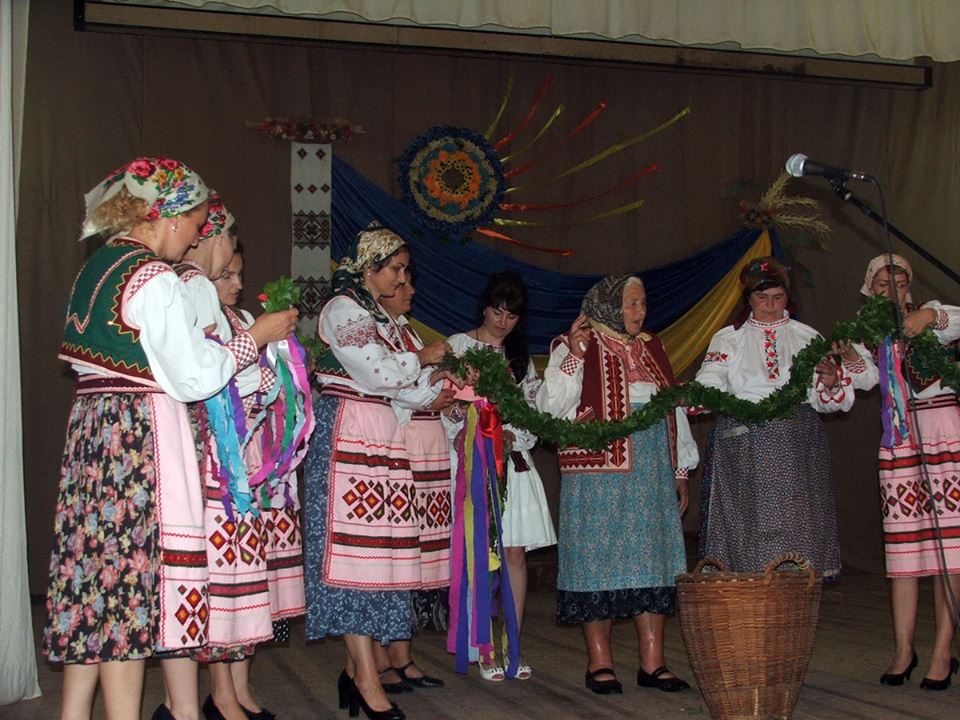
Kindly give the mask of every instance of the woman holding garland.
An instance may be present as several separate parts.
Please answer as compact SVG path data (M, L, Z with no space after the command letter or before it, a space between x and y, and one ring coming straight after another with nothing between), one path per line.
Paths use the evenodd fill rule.
M943 386L939 377L921 375L909 344L904 355L901 346L888 338L881 346L870 351L858 345L842 347L843 366L854 379L854 388L867 390L880 383L884 418L884 432L879 453L879 477L887 574L890 579L891 604L896 654L879 682L888 685L902 685L919 662L914 646L920 577L932 576L934 585L936 636L927 672L919 687L929 690L946 690L960 664L950 651L957 626L944 582L949 582L954 599L960 595L960 544L949 539L960 537L960 506L946 502L960 485L960 413L955 389ZM911 299L912 266L899 255L884 254L869 262L861 294L888 297L898 305L905 337L912 338L930 328L944 346L960 338L960 309L933 301L917 306ZM943 538L943 557L938 538ZM932 495L925 482L930 479Z
M403 434L416 491L416 506L420 535L421 585L412 594L415 614L418 606L423 607L428 623L445 622L436 615L446 613L447 593L450 582L451 517L451 471L446 432L439 412L451 404L455 391L447 387L427 405L421 405L427 398L408 394L393 399L393 407ZM444 680L426 675L412 659L412 644L410 640L396 640L386 646L375 644L374 649L381 682L386 692L395 694L411 691L415 688L444 687ZM407 319L415 292L409 267L406 282L398 287L394 295L380 297L380 304L398 326L407 351L418 352L424 348L424 343ZM417 614L417 624L423 623L423 617Z
M42 643L49 660L64 663L61 719L89 719L97 684L102 688L108 720L139 718L145 658L200 646L206 641L207 577L202 520L201 488L185 403L201 400L219 391L235 373L256 360L258 346L287 336L295 324L296 311L268 315L225 346L206 339L196 324L196 315L183 285L167 263L180 260L206 223L208 189L189 167L173 159L141 157L118 169L85 196L86 210L82 238L105 234L111 239L91 256L77 275L69 301L61 355L77 373L77 394L69 419L55 523L47 600L48 620ZM185 657L163 661L167 696L154 718L198 718L195 664Z
M712 430L707 454L701 517L701 549L704 555L720 560L730 571L760 571L781 552L800 551L825 578L838 577L841 568L830 455L826 432L818 414L850 409L854 399L850 381L832 360L826 359L817 364L805 402L797 406L789 417L748 426L721 414ZM744 308L736 322L715 333L695 380L706 386L718 388L755 404L789 382L793 357L818 335L814 329L791 318L788 270L773 256L754 259L741 272Z
M680 517L688 505L688 473L700 460L683 411L678 409L659 424L614 441L601 452L572 446L559 450L561 489L557 621L581 624L588 656L585 686L596 694L623 693L615 673L611 645L613 619L632 617L640 646L637 685L674 693L690 686L667 669L664 660L664 633L666 616L676 611L675 576L687 570ZM580 314L568 333L554 341L537 404L541 410L566 419L618 420L647 403L660 389L675 384L672 369L659 338L642 330L646 314L646 293L640 277L606 277L586 293Z
M347 652L346 666L338 682L339 703L355 715L361 707L370 719L401 720L405 714L388 700L378 677L372 644L411 637L410 589L421 586L419 527L415 506L415 489L402 434L390 401L406 393L418 394L426 406L439 395L446 372L426 367L439 361L447 350L446 343L435 343L417 352L407 350L398 328L377 302L405 283L410 253L404 240L388 229L374 225L358 233L347 255L343 257L333 279L334 295L320 313L318 337L329 350L318 362L317 375L322 394L315 404L316 429L308 453L305 470L305 556L308 640L331 635L343 635Z
M527 575L526 552L556 544L556 538L542 482L530 453L537 441L537 436L520 428L504 425L503 440L506 471L506 499L502 514L503 548L519 632L524 614L527 591ZM478 302L479 325L470 331L453 335L448 340L455 354L460 355L472 348L492 348L506 357L514 379L520 387L529 404L534 405L541 380L530 357L527 345L527 290L521 275L507 270L491 276ZM463 416L454 408L444 418L452 441L463 427ZM501 682L506 677L504 667L495 663L490 667L480 664L482 678ZM522 663L517 668L516 677L524 681L532 676L532 668ZM452 471L456 477L457 453L451 451Z

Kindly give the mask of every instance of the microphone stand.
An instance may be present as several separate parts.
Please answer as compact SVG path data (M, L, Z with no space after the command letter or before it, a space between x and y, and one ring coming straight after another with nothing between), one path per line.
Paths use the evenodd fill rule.
M915 242L891 223L885 221L883 217L877 213L868 205L855 196L847 187L844 180L829 178L831 186L838 196L861 211L865 216L884 226L893 234L914 250L921 256L941 271L960 286L960 276L937 258Z

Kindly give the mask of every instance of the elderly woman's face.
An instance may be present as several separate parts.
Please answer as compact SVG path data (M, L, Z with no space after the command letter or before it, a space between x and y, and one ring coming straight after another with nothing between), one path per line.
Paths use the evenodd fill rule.
M891 284L889 268L883 267L876 273L870 285L870 289L874 296L885 296L896 302L902 307L906 305L906 296L910 289L910 281L906 272L900 268L894 267L894 282Z
M641 332L646 314L646 296L644 287L636 284L629 284L624 288L622 309L624 326L628 335L635 336Z
M776 286L752 292L749 298L749 304L755 319L761 322L773 322L782 319L788 300L788 294L783 287Z
M397 288L404 284L407 280L406 269L409 263L409 252L405 249L401 249L388 259L383 267L378 270L369 267L364 273L364 277L367 287L375 299L392 296L397 292Z

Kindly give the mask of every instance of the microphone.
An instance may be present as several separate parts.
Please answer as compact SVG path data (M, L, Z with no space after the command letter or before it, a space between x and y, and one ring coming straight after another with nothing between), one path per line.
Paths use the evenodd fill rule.
M805 155L801 153L793 154L786 162L785 169L792 177L813 176L823 176L832 182L843 184L849 180L868 181L874 180L871 176L860 171L841 168L811 160Z

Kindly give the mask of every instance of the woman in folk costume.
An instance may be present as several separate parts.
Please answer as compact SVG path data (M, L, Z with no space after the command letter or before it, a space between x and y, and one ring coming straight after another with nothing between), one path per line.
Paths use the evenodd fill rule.
M235 414L240 411L242 427L246 431L246 410L257 398L266 395L276 382L276 374L264 363L253 364L239 372L219 395L205 402L191 404L190 409L195 426L200 472L204 487L204 520L210 581L208 644L192 654L195 660L209 664L211 692L201 708L208 720L245 720L259 704L249 704L248 661L256 643L273 639L267 551L270 533L255 491L250 486L251 471L241 454L239 433ZM195 248L190 249L176 268L197 311L197 325L225 343L247 328L235 329L221 304L214 278L219 278L234 257L237 240L235 221L218 194L210 191L208 221ZM234 684L234 675L239 676L243 698ZM233 406L243 401L242 410Z
M598 695L623 692L615 673L611 647L612 626L614 618L633 618L639 642L638 685L670 692L686 689L690 686L665 668L663 643L666 616L676 610L675 576L687 570L680 517L688 502L687 474L700 460L684 413L678 409L661 423L613 442L601 452L571 446L560 450L561 490L558 585L558 621L582 625L588 656L585 686ZM585 296L581 313L568 334L555 339L537 402L540 409L563 419L619 420L648 402L662 388L674 384L673 372L659 338L642 330L647 310L643 281L631 275L601 279Z
M502 545L517 622L518 640L524 614L527 591L527 575L526 552L556 544L556 538L542 482L530 453L539 439L533 433L510 425L503 425L506 497L502 513ZM529 404L534 405L541 380L530 357L527 344L527 290L521 275L508 271L491 276L478 302L479 326L465 333L457 333L448 339L454 353L461 355L470 348L491 348L505 356L515 379ZM455 410L445 416L448 434L452 442L464 426L463 415ZM489 666L480 664L482 678L493 681L502 681L506 676L505 668L495 661ZM532 675L531 667L518 661L515 675L519 679L529 679ZM455 475L458 458L454 449L451 458Z
M260 513L264 531L258 538L264 545L267 585L274 641L282 643L289 639L288 619L305 614L305 600L303 582L302 538L296 471L290 473L275 487L251 488L254 503ZM270 720L275 716L259 705L252 692L249 680L252 657L224 663L229 669L230 678L221 684L215 683L211 674L211 696L203 706L208 719L218 711L229 718L223 704L229 704L231 690L243 713L251 720ZM243 249L238 239L231 262L214 282L221 307L230 325L230 337L240 333L253 324L254 318L249 312L237 306L243 286ZM271 344L267 352L261 354L260 370L267 378L254 393L241 397L249 426L254 416L261 411L265 393L276 380L276 374L264 355L271 355L275 363L277 359ZM245 450L246 468L253 477L262 465L262 457L256 442L259 429ZM227 696L222 702L218 697L218 685L225 690ZM267 491L268 503L263 501L263 491Z
M747 426L730 417L718 416L710 437L703 491L701 546L704 555L722 561L730 571L759 571L779 554L790 551L800 551L825 578L836 577L841 570L829 444L819 414L850 409L854 394L848 376L830 360L822 360L812 375L806 401L796 407L790 416ZM707 387L718 388L755 404L789 382L793 357L818 335L814 329L791 318L789 310L789 278L785 267L772 256L752 260L741 273L745 306L738 321L716 332L695 379Z
M256 361L257 347L287 334L294 324L293 315L268 316L226 346L206 339L196 324L196 314L183 285L167 262L180 260L207 221L207 187L191 169L174 159L141 157L117 170L85 196L86 212L82 238L107 234L110 240L90 257L76 277L68 305L61 355L77 373L77 394L69 419L56 514L43 646L48 659L64 664L61 718L90 718L95 690L100 683L109 720L139 718L145 657L197 647L206 642L207 567L203 533L201 487L185 403L204 399L220 390L237 371ZM198 716L195 663L182 657L162 662L167 690L166 704L156 709L155 718Z
M415 500L420 532L421 584L413 593L414 608L429 607L427 622L437 624L437 613L446 614L447 589L450 582L451 502L451 473L446 434L439 412L451 404L455 390L445 387L435 398L431 387L425 386L420 393L405 394L393 399L393 406L402 430L415 486ZM415 688L443 687L444 683L441 679L426 675L412 659L412 644L410 640L396 640L385 646L376 643L374 647L380 681L386 692L394 694L411 691ZM381 296L380 304L398 326L407 351L417 352L424 348L424 344L405 316L411 311L414 292L412 274L408 269L407 282L399 286L393 296ZM418 614L416 621L419 625L424 619Z
M410 589L421 586L419 524L415 508L416 493L404 442L391 401L404 393L421 393L425 384L436 398L447 373L425 367L440 360L447 346L437 344L419 352L406 351L399 329L377 302L382 296L394 294L405 281L410 252L402 238L386 228L372 226L360 232L333 277L334 295L320 313L318 335L329 351L318 360L317 377L322 393L315 405L317 424L305 465L305 527L304 539L307 605L306 629L308 640L342 634L347 650L346 666L337 684L341 704L355 714L361 707L370 718L400 720L404 712L389 702L379 681L372 644L411 637Z
M881 346L868 351L859 344L842 348L843 366L852 374L854 387L867 390L880 383L884 431L879 452L879 474L886 564L890 587L896 653L879 682L888 685L902 685L919 662L914 646L920 577L933 576L937 633L928 669L920 687L931 690L946 690L959 665L950 648L957 628L944 583L948 580L954 597L960 596L960 503L952 499L960 495L960 412L955 389L943 386L938 376L921 374L909 345L904 353L902 346L888 337ZM914 337L929 328L944 346L960 338L960 308L931 301L919 306L913 303L910 292L913 273L908 261L897 255L883 254L869 262L861 294L886 296L898 305L905 337Z

